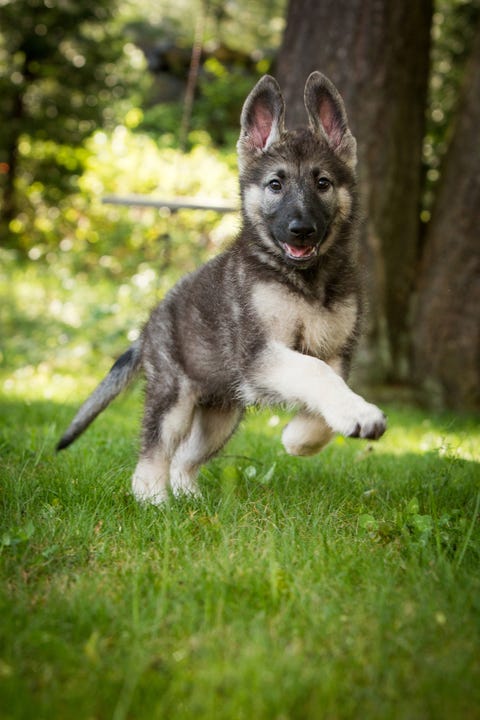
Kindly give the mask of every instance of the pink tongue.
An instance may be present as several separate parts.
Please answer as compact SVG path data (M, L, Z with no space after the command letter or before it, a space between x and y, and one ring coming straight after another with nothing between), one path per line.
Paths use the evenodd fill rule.
M312 250L311 246L303 247L296 247L286 244L286 248L289 254L294 257L303 257L306 255L310 254Z

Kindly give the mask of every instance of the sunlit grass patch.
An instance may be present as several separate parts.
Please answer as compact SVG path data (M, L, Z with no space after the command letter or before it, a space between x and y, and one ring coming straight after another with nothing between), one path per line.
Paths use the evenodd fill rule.
M139 327L139 316L163 291L146 267L119 288L102 279L58 273L43 278L37 269L10 266L10 290L3 283L0 310L8 332L2 350L0 384L0 708L5 718L220 718L310 718L476 718L480 707L479 604L480 429L475 417L428 413L392 400L385 404L389 429L377 444L337 437L324 452L313 458L290 458L279 440L289 416L284 410L248 412L238 431L220 455L200 470L201 499L177 499L159 508L138 506L129 489L136 458L142 401L141 384L114 402L70 448L57 455L53 447L78 407Z

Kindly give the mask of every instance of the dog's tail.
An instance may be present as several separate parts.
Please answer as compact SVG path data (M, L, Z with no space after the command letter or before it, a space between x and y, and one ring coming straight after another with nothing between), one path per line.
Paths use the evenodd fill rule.
M131 381L139 369L141 362L141 356L140 341L137 341L115 362L108 374L88 398L80 408L70 425L56 446L57 451L64 449L72 443L110 403Z

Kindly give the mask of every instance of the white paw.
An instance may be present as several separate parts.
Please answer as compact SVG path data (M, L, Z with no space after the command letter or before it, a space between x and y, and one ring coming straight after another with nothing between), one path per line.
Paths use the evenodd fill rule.
M342 435L348 437L356 437L368 439L377 439L382 436L386 429L386 418L383 412L375 405L367 402L360 396L353 393L330 408L324 414L325 419L332 429Z
M172 492L175 497L187 496L196 497L200 497L201 495L196 479L196 472L190 473L184 470L172 468L170 478L170 484Z
M282 433L282 442L287 453L294 456L309 456L320 452L328 443L333 438L333 433L331 429L325 422L323 418L317 417L297 415L284 429Z
M158 468L154 462L145 459L139 461L132 477L132 491L137 501L141 503L147 503L155 505L160 505L168 499L168 490L167 483L163 477L158 473Z

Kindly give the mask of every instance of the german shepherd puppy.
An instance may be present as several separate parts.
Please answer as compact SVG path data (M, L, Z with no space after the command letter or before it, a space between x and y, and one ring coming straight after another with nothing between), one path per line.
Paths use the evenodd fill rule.
M156 504L163 502L170 492L198 494L197 469L222 448L237 426L248 404L289 404L299 412L285 428L281 439L288 454L309 455L320 451L336 433L351 437L377 439L385 432L386 420L382 412L350 389L345 380L359 332L360 309L360 283L356 257L358 210L355 175L356 143L348 127L344 104L334 85L318 71L308 76L304 94L309 126L290 131L284 128L284 102L276 80L266 74L248 95L241 114L241 132L238 144L243 227L235 242L227 250L179 282L153 311L140 337L115 363L107 376L85 402L57 446L59 450L71 444L141 369L146 377L145 407L140 457L133 475L132 487L136 499Z

